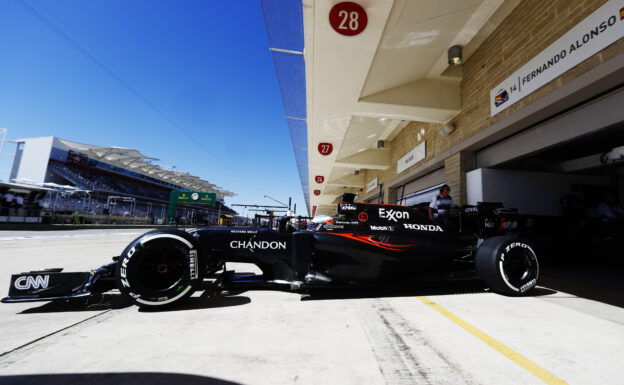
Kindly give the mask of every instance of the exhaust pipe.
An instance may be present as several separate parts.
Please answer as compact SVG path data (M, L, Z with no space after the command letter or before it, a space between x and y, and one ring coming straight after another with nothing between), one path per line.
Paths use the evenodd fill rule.
M318 272L312 271L305 275L305 282L310 283L320 283L327 284L331 282L330 278Z

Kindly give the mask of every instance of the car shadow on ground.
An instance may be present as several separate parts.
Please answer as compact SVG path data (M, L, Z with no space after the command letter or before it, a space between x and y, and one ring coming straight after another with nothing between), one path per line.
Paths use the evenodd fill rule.
M544 274L540 277L542 284L548 287L559 291L571 294L574 296L591 300L622 308L624 308L624 292L621 288L599 284L598 282L585 282L577 280L572 277L559 276L548 274Z
M371 286L349 286L333 288L316 288L307 290L303 295L301 301L316 300L330 300L372 298L409 297L440 295L490 294L497 295L491 291L484 282L476 280L467 280L465 281L450 281L409 284L404 283L398 284L387 284ZM539 287L526 294L526 296L541 296L554 294L557 292L546 288Z
M183 302L172 307L157 308L153 307L148 308L144 307L139 308L139 312L161 312L194 310L203 309L227 307L245 305L251 303L251 299L246 296L239 296L239 292L231 293L227 292L223 293L218 293L208 287L200 296L196 296L185 299Z
M38 385L42 384L51 385L82 384L97 385L128 385L139 384L162 385L180 384L195 385L240 385L239 383L203 376L173 373L129 372L131 373L92 373L70 374L38 374L26 375L0 376L0 385L6 384L17 385Z
M390 283L370 285L353 284L342 286L312 288L292 292L301 295L301 301L318 300L332 300L366 298L414 297L419 296L442 295L495 294L480 280L465 280L463 281L425 282L415 283ZM223 290L209 284L202 288L203 292L174 305L155 308L139 307L138 312L161 312L184 311L245 305L251 303L251 298L241 295L247 291L260 290L290 292L289 289L276 287L261 287L251 285L247 288L240 288ZM57 301L46 303L40 306L24 310L18 314L69 312L100 311L123 309L134 305L119 294L100 294L92 297L87 300ZM541 296L554 294L558 292L541 286L529 292L527 296Z
M112 293L95 295L87 299L79 299L48 302L38 306L23 310L18 314L54 313L71 312L99 312L109 310L117 310L127 308L133 306L133 303L119 294ZM137 311L144 312L177 311L202 309L245 305L252 301L249 297L237 295L244 291L233 291L219 292L213 288L209 287L198 296L193 296L174 306L166 306L162 308L151 308L139 307Z
M48 302L36 307L30 308L22 311L18 314L49 313L96 311L101 311L127 308L133 304L119 294L99 294L91 296L87 299L83 299L63 300Z

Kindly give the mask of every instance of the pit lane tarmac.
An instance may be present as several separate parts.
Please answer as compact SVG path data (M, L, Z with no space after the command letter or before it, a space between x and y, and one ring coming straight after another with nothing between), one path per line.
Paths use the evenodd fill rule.
M624 377L624 309L542 287L532 297L510 298L491 293L475 282L390 287L297 293L263 290L232 291L217 296L198 292L184 306L170 311L145 312L128 305L115 291L84 303L48 303L0 304L0 384L162 384L519 384L621 384ZM86 271L106 263L144 230L125 229L48 232L0 232L0 295L6 295L11 273L50 267L64 267L66 271Z

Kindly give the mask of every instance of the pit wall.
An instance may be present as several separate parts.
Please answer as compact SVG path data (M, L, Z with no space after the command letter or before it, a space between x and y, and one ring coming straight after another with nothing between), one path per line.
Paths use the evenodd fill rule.
M446 183L450 185L455 203L465 204L467 200L466 173L473 168L473 152L479 145L466 146L467 142L482 131L519 111L590 70L595 68L624 52L624 39L619 40L495 116L490 116L490 90L606 2L602 0L571 1L567 0L523 0L462 66L463 76L460 86L462 110L450 123L456 127L447 137L439 133L444 124L412 122L396 136L392 142L385 144L391 148L391 166L386 170L365 170L365 183L377 177L379 183L384 185L384 203L394 203L397 186L444 166ZM423 141L426 141L426 158L397 175L396 161ZM360 201L375 196L376 192L367 193L359 190ZM519 127L517 131L528 127Z

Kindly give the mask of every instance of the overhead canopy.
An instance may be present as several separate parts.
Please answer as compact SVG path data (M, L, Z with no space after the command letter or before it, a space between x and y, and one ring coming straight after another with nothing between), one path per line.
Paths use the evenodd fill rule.
M152 162L160 160L159 159L143 155L139 150L119 147L98 146L78 143L60 139L58 140L74 151L85 155L92 159L143 175L190 190L209 192L215 192L218 197L222 198L226 196L234 196L235 194L189 173L167 169Z
M287 43L272 37L279 26L287 29L296 13L291 8L298 7L302 20L305 47L289 50L299 52L305 63L305 83L297 77L290 77L273 52L287 115L292 95L305 94L307 111L298 117L306 129L307 169L307 183L302 183L309 208L317 207L316 213L329 213L334 210L337 199L347 188L359 190L366 185L362 170L385 170L391 167L389 143L409 122L446 123L461 111L460 84L463 74L461 66L449 66L447 52L451 46L463 46L463 61L467 60L480 45L515 7L521 0L359 0L355 2L363 8L367 17L367 26L355 36L344 36L333 29L329 19L331 8L340 2L311 0L262 0L272 51ZM321 143L332 143L333 151L328 155L320 155L318 147ZM378 148L378 140L386 142L385 148ZM293 87L304 88L298 93L292 92ZM324 182L316 182L315 176L321 176ZM309 192L320 190L318 195ZM279 55L287 55L283 49Z

